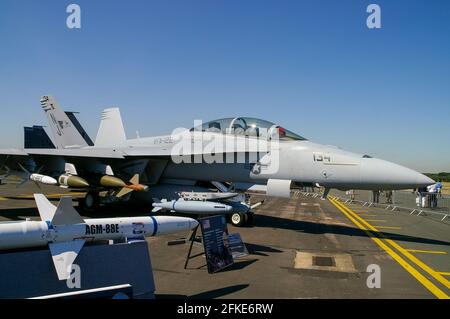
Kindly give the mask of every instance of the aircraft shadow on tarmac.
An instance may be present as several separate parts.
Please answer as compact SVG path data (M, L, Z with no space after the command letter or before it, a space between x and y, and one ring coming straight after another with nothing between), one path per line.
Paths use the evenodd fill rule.
M268 246L246 243L246 247L250 255L264 256L268 256L269 255L265 253L280 253L283 251L276 249L272 248Z
M156 295L156 299L178 299L182 298L182 299L186 298L193 299L213 299L222 297L240 291L249 287L249 284L239 284L241 285L236 285L222 288L214 290L203 292L199 294L189 296L183 295L170 295L158 294Z
M306 221L292 220L273 216L261 215L256 215L252 227L285 229L304 233L315 234L331 234L361 237L369 237L364 231L359 228L339 225L333 225ZM447 246L450 246L450 242L419 237L398 234L386 232L377 232L371 231L375 237L385 236L391 239L400 241Z

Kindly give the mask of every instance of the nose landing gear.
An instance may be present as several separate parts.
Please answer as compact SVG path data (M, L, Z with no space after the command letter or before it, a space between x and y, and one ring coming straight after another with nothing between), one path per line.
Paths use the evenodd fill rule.
M239 227L248 226L252 224L254 219L254 213L252 212L248 212L246 213L233 213L230 217L230 223L234 226Z

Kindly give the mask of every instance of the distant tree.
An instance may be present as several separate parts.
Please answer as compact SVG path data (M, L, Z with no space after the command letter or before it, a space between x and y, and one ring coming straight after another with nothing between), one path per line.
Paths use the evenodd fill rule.
M443 172L439 173L423 173L426 175L436 181L449 182L450 182L450 173L448 172Z

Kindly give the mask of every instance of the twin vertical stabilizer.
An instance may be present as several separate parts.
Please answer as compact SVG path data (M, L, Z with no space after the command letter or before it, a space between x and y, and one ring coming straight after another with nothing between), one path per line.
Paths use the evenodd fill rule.
M43 96L40 101L42 107L45 112L53 135L54 141L56 148L71 148L84 147L89 145L72 122L56 101L52 96Z
M95 142L95 146L99 147L104 146L111 146L120 144L126 142L126 136L119 108L109 108L111 109L106 109L102 112L101 121L98 133Z

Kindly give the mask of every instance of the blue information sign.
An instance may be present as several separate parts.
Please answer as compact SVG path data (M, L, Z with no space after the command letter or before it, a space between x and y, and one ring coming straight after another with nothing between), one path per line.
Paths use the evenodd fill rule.
M199 220L201 226L204 246L208 270L209 273L215 273L233 264L234 262L229 244L227 224L226 220L224 216L213 216L205 218Z

